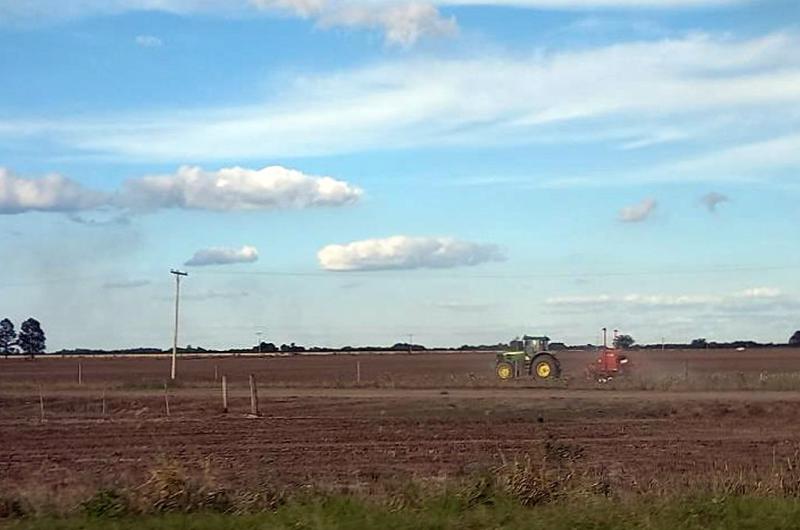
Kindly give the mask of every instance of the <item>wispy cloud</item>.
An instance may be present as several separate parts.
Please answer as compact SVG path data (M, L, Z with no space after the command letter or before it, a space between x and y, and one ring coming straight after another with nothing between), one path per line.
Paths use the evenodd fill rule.
M435 0L438 5L474 5L524 7L538 9L546 9L591 10L609 8L651 9L656 8L668 10L673 9L716 6L721 6L750 3L755 0Z
M700 202L708 211L712 213L716 213L718 206L730 200L726 195L716 192L710 192L700 197Z
M318 252L318 260L323 269L334 271L351 271L435 268L450 268L464 266L471 266L493 261L503 261L505 257L497 245L468 242L446 237L415 237L399 235L382 239L371 239L353 242L343 245L335 244L326 246Z
M0 0L0 23L11 23L20 22L28 24L66 20L87 16L110 15L136 11L159 11L182 15L200 14L227 16L235 14L240 16L253 15L264 12L279 15L290 15L314 20L320 28L340 28L378 30L384 34L387 43L405 46L412 45L422 37L451 35L457 32L457 24L454 18L442 15L434 2L422 0L238 0L213 1L205 0L91 0L71 1L49 0ZM137 44L147 47L157 47L163 44L160 38L150 35L139 35L134 39Z
M337 3L359 8L380 10L381 6L416 4L431 6L466 6L473 5L558 10L577 10L618 9L622 8L644 10L656 8L664 10L700 7L722 7L730 5L751 3L756 0L427 0L227 0L223 1L203 0L82 0L78 1L48 0L0 0L0 22L4 21L48 19L66 19L84 16L110 15L133 11L159 11L184 15L198 13L226 15L252 13L258 9L278 7L291 10L300 16L310 17L326 9L335 9Z
M182 294L182 299L194 301L225 300L231 300L249 297L250 293L246 291L221 291L209 290L204 292Z
M620 308L679 309L711 307L732 309L755 305L762 305L783 304L797 301L784 294L780 289L772 287L755 287L727 294L643 294L639 293L619 294L607 294L553 297L544 300L546 305L567 309L574 309L584 311L594 307Z
M633 222L641 222L649 218L656 208L658 203L652 198L647 198L640 203L622 208L619 213L619 221L630 223Z
M304 18L313 18L320 27L337 27L378 29L384 32L386 43L409 47L424 36L447 36L457 33L457 25L454 17L446 17L441 14L434 4L418 0L410 1L367 2L334 0L250 0L254 5L262 9L285 11Z
M752 113L785 125L795 118L780 109L800 104L800 39L793 33L777 33L758 38L737 41L729 36L694 34L682 38L629 42L569 51L533 50L526 54L477 56L457 59L422 58L324 74L281 77L270 97L246 106L119 115L58 121L21 120L0 122L0 139L46 139L71 150L119 158L151 161L212 160L319 155L363 151L390 146L397 149L441 145L487 146L561 142L612 142L625 149L640 149L659 143L680 141L700 135L725 140L731 124L709 128L708 124L738 116L744 119ZM792 137L718 154L734 170L736 160L751 166L765 153L773 153L770 168L797 162L797 139ZM708 171L723 172L701 154L696 160L672 163L659 178L703 178Z
M103 288L112 290L123 289L133 289L143 287L151 284L150 280L139 280L134 279L130 280L115 281L109 282L103 284Z
M226 265L242 263L252 263L257 261L259 257L258 250L252 246L245 246L238 248L213 247L197 250L192 257L183 264L187 266L199 266Z
M149 48L160 47L164 44L161 38L151 35L139 35L135 37L135 43L142 47Z
M484 312L491 308L493 304L485 303L470 302L458 301L436 302L435 307L444 310L459 313L477 313Z
M88 217L75 213L71 213L66 216L69 220L77 224L92 227L127 226L131 224L131 217L126 214L119 214L106 218L96 218Z

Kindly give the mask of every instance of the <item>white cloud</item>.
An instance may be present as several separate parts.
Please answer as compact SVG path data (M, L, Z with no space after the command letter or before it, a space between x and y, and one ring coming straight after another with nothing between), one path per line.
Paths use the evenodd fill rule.
M371 239L340 245L336 244L326 246L318 252L318 260L323 269L334 271L353 271L431 268L450 268L462 266L471 266L494 261L501 261L506 258L496 245L467 242L447 237L413 237L400 235L381 239Z
M569 142L615 142L624 148L640 148L667 141L681 141L692 135L719 140L728 138L731 131L754 130L730 125L731 117L763 116L766 121L760 132L777 123L785 126L793 119L786 109L800 104L800 38L795 34L779 33L742 41L696 33L679 39L620 43L593 49L561 51L535 50L527 54L502 57L487 55L445 60L423 58L319 75L284 77L277 80L271 97L260 103L245 106L101 117L85 120L0 122L0 134L10 138L41 137L80 151L144 160L208 160L323 155L377 149L445 145L485 146ZM764 153L773 153L769 168L797 161L796 137L783 142L756 146L750 151L719 154L726 160L743 161L752 167ZM676 164L662 169L662 179L719 174L713 162L699 159L681 168Z
M275 7L291 9L301 16L309 17L319 12L329 4L340 3L344 0L69 0L0 0L0 22L22 21L39 21L43 19L66 19L84 16L110 15L133 11L158 11L186 15L196 13L226 15L251 13L254 7ZM753 3L755 0L428 0L427 4L439 6L468 6L472 5L561 10L591 10L607 8L652 9L678 9L698 7L709 7ZM386 0L348 0L347 3L365 8L377 8L388 3L398 3Z
M114 281L103 284L103 289L131 289L143 287L151 284L150 280L123 280L119 281Z
M603 8L662 9L670 9L745 4L753 0L435 0L438 5L457 5L504 6L540 9L566 9L571 10L584 9L591 10Z
M454 18L443 17L432 3L419 1L366 2L333 0L251 0L253 4L262 9L276 9L285 10L304 18L315 18L321 27L338 27L379 29L384 32L387 43L409 46L424 36L442 36L451 35L457 32L457 25Z
M619 216L619 220L623 222L640 222L646 220L653 212L658 204L653 198L648 198L637 204L624 207L620 210Z
M148 48L155 47L160 47L163 45L163 41L158 37L151 35L139 35L135 37L135 43L140 46Z
M254 246L244 246L238 249L218 247L207 248L196 251L192 257L183 264L187 266L199 266L224 265L242 263L252 263L257 261L259 256L258 251Z
M721 204L729 201L729 199L726 195L716 192L709 192L701 197L700 202L707 208L709 212L714 213L716 212L718 206Z
M457 30L455 18L442 16L434 2L419 0L181 0L0 0L0 23L7 22L40 23L47 20L59 20L98 15L111 15L133 11L159 11L184 15L199 13L224 16L262 12L288 13L298 17L314 19L320 27L334 27L374 29L382 31L388 43L406 46L413 44L421 37L453 35ZM161 39L147 34L136 37L137 44L144 46L161 46Z
M463 313L478 313L488 311L492 306L492 304L486 303L481 303L457 301L448 301L446 302L441 302L434 304L437 308L449 311Z
M327 206L342 206L356 203L364 195L362 190L346 182L327 177L313 176L279 166L271 166L256 170L238 167L224 168L217 171L206 171L198 167L182 166L175 174L142 177L125 182L120 198L122 204L129 207L144 209L173 208L200 209L221 211L242 210L265 210L287 208L305 208Z
M593 307L655 309L682 309L695 308L738 309L756 304L761 306L765 303L786 302L790 300L780 289L772 287L758 287L728 294L645 294L635 293L616 295L603 294L584 296L570 296L552 297L545 300L546 304L552 306L585 310Z
M780 297L783 293L780 289L769 287L759 287L747 289L736 294L737 297L751 299L771 299Z
M0 214L15 214L32 211L53 212L71 212L100 207L107 202L108 196L100 192L90 190L76 182L58 174L50 174L38 179L30 179L17 176L7 169L0 167Z
M674 172L699 174L704 173L716 175L725 175L729 177L744 177L762 174L767 171L794 169L800 167L800 134L788 134L765 140L749 143L715 151L695 158L679 162L667 168Z
M0 167L0 214L14 214L34 211L70 213L69 219L77 223L92 226L125 225L129 223L128 212L101 219L86 218L74 212L102 208L112 208L144 211L170 208L197 209L217 211L296 209L345 206L358 202L363 195L363 190L346 182L329 177L309 175L279 166L271 166L256 170L236 167L207 172L198 167L182 166L175 174L148 176L127 180L121 189L114 193L100 192L86 188L79 183L57 174L51 174L39 179L29 179L17 176L7 169Z

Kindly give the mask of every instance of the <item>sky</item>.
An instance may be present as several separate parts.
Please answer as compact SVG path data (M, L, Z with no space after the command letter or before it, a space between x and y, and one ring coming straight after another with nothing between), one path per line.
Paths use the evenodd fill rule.
M0 0L0 314L19 324L31 315L41 321L51 349L171 346L175 283L171 268L189 272L182 282L180 344L212 348L251 347L258 336L269 342L327 346L388 345L410 339L433 347L504 342L526 332L573 344L597 343L601 327L620 330L643 342L750 339L783 342L800 326L798 223L800 219L800 4L792 0L78 0Z

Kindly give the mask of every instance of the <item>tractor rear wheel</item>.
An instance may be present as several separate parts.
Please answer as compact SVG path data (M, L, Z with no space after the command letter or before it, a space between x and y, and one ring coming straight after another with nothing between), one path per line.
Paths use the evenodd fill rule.
M496 373L498 378L502 380L507 380L513 378L514 374L514 367L512 363L506 361L502 361L497 363L496 368Z
M544 380L558 378L560 375L560 365L555 357L549 354L542 354L535 356L531 363L531 373L534 378Z

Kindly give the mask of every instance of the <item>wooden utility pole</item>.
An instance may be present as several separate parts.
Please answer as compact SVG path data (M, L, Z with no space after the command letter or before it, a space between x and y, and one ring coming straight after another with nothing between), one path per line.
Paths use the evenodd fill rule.
M171 365L171 379L175 381L176 377L177 346L178 340L179 310L180 286L181 277L188 276L188 273L174 269L169 272L175 276L176 282L175 309L174 331L172 356Z

